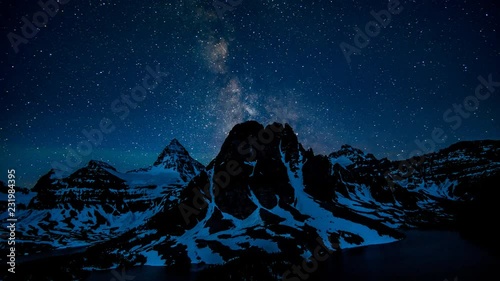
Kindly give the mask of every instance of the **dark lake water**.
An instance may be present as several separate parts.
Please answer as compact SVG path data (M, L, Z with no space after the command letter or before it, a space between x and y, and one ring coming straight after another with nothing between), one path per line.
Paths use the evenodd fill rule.
M322 277L314 280L343 281L355 281L359 280L368 281L445 281L460 281L497 280L500 273L500 258L489 253L485 250L466 240L462 239L458 233L447 231L423 231L414 230L406 232L407 238L401 241L389 244L377 245L344 250L342 255L334 256L321 263L320 273ZM143 267L128 268L125 273L129 278L122 278L122 280L138 281L147 280L164 280L175 281L194 280L196 272L189 275L175 275L167 272L164 268L143 266ZM112 271L101 271L92 273L87 281L103 281L120 280L115 274L122 275L123 273L120 268L113 275Z
M375 281L381 280L388 281L432 281L457 280L461 281L470 280L491 280L491 276L498 276L500 269L500 258L493 255L467 240L462 239L458 233L445 231L419 231L413 230L406 233L408 238L395 243L345 250L341 258L335 258L328 270L331 275L330 279L326 278L322 280L347 280L354 281L358 280ZM498 277L492 279L497 280Z

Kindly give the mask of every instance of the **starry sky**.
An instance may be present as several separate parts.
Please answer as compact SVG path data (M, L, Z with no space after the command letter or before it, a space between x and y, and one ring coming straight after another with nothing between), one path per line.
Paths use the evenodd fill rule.
M276 121L291 124L303 145L317 153L328 154L348 144L374 154L377 158L402 159L417 148L415 142L430 138L434 128L441 128L448 138L435 149L443 148L461 140L500 139L500 88L478 104L458 121L445 120L442 114L474 96L479 76L499 82L500 49L498 39L500 9L497 1L484 0L474 1L399 1L399 14L392 14L389 22L348 60L341 47L342 42L355 47L356 26L362 30L375 18L370 13L388 9L388 1L356 0L317 1L313 0L233 0L226 3L222 0L162 0L140 1L74 0L59 5L60 9L46 20L32 38L24 38L15 51L9 39L11 33L22 36L23 16L32 22L33 16L43 9L34 1L1 1L1 14L0 131L1 179L5 181L8 169L16 168L18 185L30 187L57 162L63 163L70 150L76 151L78 144L88 138L81 131L98 129L102 120L108 120L114 129L92 146L88 154L80 157L79 168L92 159L105 161L122 171L149 166L172 138L177 138L197 160L206 165L217 153L226 135L235 124L248 120L256 120L265 124ZM122 98L143 82L149 68L161 70L161 78L140 102L134 102L125 116L112 107L126 105ZM453 112L447 117L461 116Z

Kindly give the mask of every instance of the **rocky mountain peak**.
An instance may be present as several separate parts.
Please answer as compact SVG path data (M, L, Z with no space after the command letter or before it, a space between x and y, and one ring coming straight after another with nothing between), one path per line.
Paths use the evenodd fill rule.
M144 170L149 170L154 167L159 168L176 170L180 175L182 179L186 181L190 179L194 175L198 174L202 170L204 169L204 166L196 160L192 158L188 152L184 147L178 140L174 138L170 142L159 155L153 166Z
M160 154L157 159L154 163L154 166L157 166L161 164L169 161L172 157L177 156L185 156L190 157L188 152L177 139L173 138L170 142L164 149Z
M104 168L105 169L109 169L115 171L117 170L114 167L107 163L102 161L96 160L90 160L87 165L87 168L90 170L95 170Z

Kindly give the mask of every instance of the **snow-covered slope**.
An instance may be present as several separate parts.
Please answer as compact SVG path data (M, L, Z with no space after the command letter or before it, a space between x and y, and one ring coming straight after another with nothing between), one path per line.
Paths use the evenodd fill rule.
M193 176L198 174L201 170L205 169L203 165L191 157L188 152L180 143L177 139L173 139L165 148L160 154L157 159L152 166L128 172L130 173L145 172L149 172L149 175L153 175L153 176L164 173L166 171L173 171L179 174L180 178L184 181L189 181Z
M191 178L204 169L200 163L190 157L187 152L177 140L173 140L164 150L153 165L147 168L124 173L118 171L109 164L99 161L92 160L84 167L65 178L57 178L54 169L42 177L25 198L27 209L20 210L15 214L20 222L17 227L17 240L25 244L24 250L28 252L69 247L84 246L111 239L131 229L141 226L162 209L176 203L181 189ZM32 243L33 247L25 246Z
M474 200L479 194L475 186L500 173L500 141L463 142L453 145L446 149L404 162L378 158L347 145L327 156L315 155L312 150L304 150L291 126L274 123L265 127L258 123L250 121L235 126L228 135L219 153L206 168L193 159L177 140L172 141L150 167L122 173L106 163L94 161L65 179L54 178L54 170L43 176L33 190L37 192L23 218L22 239L46 243L54 247L99 244L89 248L82 262L86 269L112 268L121 265L146 265L188 268L231 263L250 253L260 257L278 256L284 264L310 257L318 243L328 251L398 241L404 237L397 229L401 227L445 227L454 225L458 203ZM400 170L404 163L414 163L410 172ZM482 189L480 194L483 198L490 191Z
M274 124L279 130L275 133L272 141L261 148L255 150L255 157L249 157L251 153L241 153L245 140L256 136L266 128L255 122L249 122L234 126L217 157L208 165L207 170L195 177L180 195L181 205L164 209L147 224L134 230L135 236L125 235L120 242L113 242L128 246L119 251L112 242L102 252L117 258L115 264L122 263L126 252L130 257L127 262L143 262L150 265L176 265L183 263L190 265L218 265L236 259L243 253L250 251L265 254L289 254L290 256L309 257L313 254L314 247L319 241L332 251L353 247L398 241L403 235L382 223L342 207L338 207L335 200L313 196L308 190L312 190L320 187L305 178L305 173L309 173L307 166L311 156L298 141L296 135L288 125ZM96 263L91 267L99 267ZM326 172L331 170L328 165Z
M456 210L449 207L451 202L461 202L473 199L476 192L470 188L474 183L486 178L491 177L500 172L500 141L477 141L458 143L437 152L402 161L389 161L385 159L378 160L370 154L366 155L358 149L343 146L340 152L332 153L329 158L333 165L332 172L340 184L336 190L337 204L374 219L378 220L391 227L407 227L448 225L454 222ZM348 155L349 159L358 159L345 166L337 165L335 160L344 155ZM405 168L408 164L412 165L410 169Z
M246 141L257 138L263 130L270 131L271 126L265 127L255 122L248 122L234 126L216 158L208 165L207 170L194 178L181 194L179 205L164 209L147 224L133 231L141 236L119 242L129 245L122 254L110 245L108 250L119 256L130 250L134 258L127 261L152 265L201 264L223 264L238 258L242 253L250 250L267 254L286 253L303 257L310 257L313 243L318 239L330 250L342 249L366 245L393 242L403 237L394 228L444 224L454 221L453 212L446 207L448 202L465 200L455 191L461 180L452 173L447 177L422 177L422 170L429 166L446 165L450 171L459 171L461 166L452 161L457 158L455 150L440 152L426 156L426 160L413 176L397 182L395 187L390 185L386 177L386 173L397 175L399 164L386 159L378 160L372 155L346 145L328 156L314 155L312 151L303 149L292 129L287 125L274 124L279 130L267 144L250 147ZM474 177L480 169L485 173L498 170L495 161L490 161L472 172L462 174L462 179ZM461 151L461 158L482 164L487 157L480 153L475 159L466 151ZM490 153L496 153L500 146L495 142L483 148ZM224 177L216 176L228 171L229 164L234 174Z

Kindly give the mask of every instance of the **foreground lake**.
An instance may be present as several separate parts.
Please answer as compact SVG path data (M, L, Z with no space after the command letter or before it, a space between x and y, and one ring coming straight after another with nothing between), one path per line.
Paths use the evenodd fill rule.
M500 269L500 258L489 253L485 250L466 240L462 239L458 233L447 231L426 231L412 230L406 232L407 238L399 242L344 250L342 255L334 256L321 263L321 280L336 281L355 281L359 280L368 281L389 281L393 280L402 281L452 281L485 280L496 279ZM133 280L137 281L148 280L167 280L172 281L195 280L197 273L193 273L186 275L178 275L170 273L161 267L142 266L124 270L120 269L115 271L103 271L93 272L87 281Z

